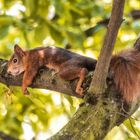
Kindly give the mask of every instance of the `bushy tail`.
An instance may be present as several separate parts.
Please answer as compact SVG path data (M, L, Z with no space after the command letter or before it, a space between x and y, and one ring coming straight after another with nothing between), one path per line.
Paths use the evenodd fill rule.
M112 73L114 80L115 83L117 87L120 91L123 97L127 102L131 102L136 100L140 95L140 53L136 51L138 50L133 49L132 50L124 51L118 54L113 56L110 65L110 72Z

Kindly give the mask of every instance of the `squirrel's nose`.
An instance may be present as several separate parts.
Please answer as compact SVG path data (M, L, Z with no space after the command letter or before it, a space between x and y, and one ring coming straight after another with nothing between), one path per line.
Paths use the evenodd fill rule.
M6 73L11 74L11 71L9 70L6 71L8 72Z

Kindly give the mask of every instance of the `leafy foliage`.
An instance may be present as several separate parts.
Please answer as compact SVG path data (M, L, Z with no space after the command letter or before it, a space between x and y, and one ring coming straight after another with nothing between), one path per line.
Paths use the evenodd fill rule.
M41 45L55 45L93 57L93 56L97 57L103 41L106 30L106 24L99 24L99 22L109 18L111 10L111 0L0 0L0 57L5 58L9 58L13 50L13 45L17 43L26 49L35 47ZM50 134L52 130L50 126L53 122L56 117L61 116L65 117L67 121L70 118L76 110L80 101L74 98L61 95L58 93L53 93L49 91L30 89L31 93L32 93L30 97L24 97L21 93L20 88L11 87L14 93L15 94L9 95L9 91L7 87L1 84L0 87L0 123L1 125L0 130L4 132L14 136L22 139L26 137L24 135L25 127L24 129L25 124L31 127L35 137L41 132L46 132ZM126 2L124 18L125 20L122 24L121 28L119 32L118 38L116 43L115 52L123 49L131 47L138 35L140 30L140 20L134 20L131 16L130 11L136 9L140 9L139 0L127 0ZM128 136L124 136L124 139L137 139L135 133L132 137L128 134L133 132L128 120L124 124L127 129L120 129L123 134ZM140 132L137 125L137 121L132 121L132 123L135 127L138 134L140 135ZM115 139L116 130L112 133ZM138 111L138 117L140 116Z

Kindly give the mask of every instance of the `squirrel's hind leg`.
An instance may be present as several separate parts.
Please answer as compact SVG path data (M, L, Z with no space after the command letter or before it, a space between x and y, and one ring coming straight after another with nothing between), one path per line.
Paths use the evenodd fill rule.
M84 80L88 72L89 71L85 68L82 68L79 74L79 78L80 78L77 84L76 89L76 93L79 93L81 95L82 94L83 96L83 88L81 87Z
M64 79L65 80L73 80L77 78L79 78L79 80L76 87L76 93L77 93L82 96L83 96L83 88L81 87L86 75L88 71L86 68L76 67L73 66L69 67L61 69L59 73L60 77Z

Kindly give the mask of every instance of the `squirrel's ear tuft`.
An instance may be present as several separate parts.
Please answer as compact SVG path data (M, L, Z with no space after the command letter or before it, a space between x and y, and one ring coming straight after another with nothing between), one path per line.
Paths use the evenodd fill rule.
M19 45L16 44L14 47L14 51L15 53L20 55L23 56L25 55L25 52L21 49Z

